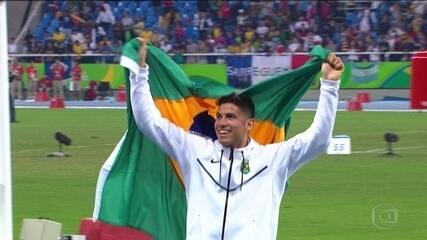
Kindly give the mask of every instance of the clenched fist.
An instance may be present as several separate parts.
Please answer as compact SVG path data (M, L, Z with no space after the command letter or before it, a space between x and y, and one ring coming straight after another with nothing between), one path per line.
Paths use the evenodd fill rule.
M322 64L321 73L322 71L322 79L333 80L339 80L343 71L344 71L344 65L340 57L337 57L334 53L330 53L327 58L326 62Z

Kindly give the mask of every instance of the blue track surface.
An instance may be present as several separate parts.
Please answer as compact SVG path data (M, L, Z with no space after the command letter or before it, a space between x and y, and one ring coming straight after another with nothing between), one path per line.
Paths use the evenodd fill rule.
M410 107L409 101L374 101L369 103L363 103L362 106L363 111L419 111L417 110L412 110ZM65 104L66 108L126 108L126 103L122 102L117 102L113 100L104 100L102 101L66 101ZM49 108L49 102L38 102L27 100L16 100L14 105L18 108ZM297 110L315 110L317 105L317 101L302 101L297 105ZM347 101L340 101L338 108L341 112L347 109Z

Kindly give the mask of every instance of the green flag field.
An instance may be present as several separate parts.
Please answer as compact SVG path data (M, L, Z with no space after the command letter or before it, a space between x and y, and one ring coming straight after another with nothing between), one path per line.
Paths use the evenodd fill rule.
M334 131L334 135L347 135L351 136L353 154L349 155L322 155L298 171L290 180L285 197L282 202L279 224L278 240L305 239L350 239L376 240L425 239L427 235L427 113L405 112L338 112ZM63 224L63 234L77 234L81 218L92 216L96 183L101 167L127 129L127 116L126 109L26 109L18 108L16 112L18 123L13 123L11 127L14 239L18 239L23 218L46 218ZM292 120L287 133L287 139L308 128L314 116L313 111L297 111L292 114ZM53 136L57 130L72 138L72 144L64 147L64 151L72 156L65 158L47 158L46 154L58 150L58 144ZM380 155L385 152L386 144L382 136L387 132L399 134L399 141L392 146L399 157L385 157ZM260 208L264 206L252 206Z

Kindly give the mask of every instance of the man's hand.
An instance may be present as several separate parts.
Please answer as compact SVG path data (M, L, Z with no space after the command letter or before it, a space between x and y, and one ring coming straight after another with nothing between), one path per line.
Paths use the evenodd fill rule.
M337 57L334 53L330 53L327 58L326 62L322 64L322 70L321 68L322 74L322 79L332 80L336 81L340 79L341 75L344 70L344 65L340 57Z
M145 68L146 66L146 62L147 48L147 44L146 40L140 37L136 38L141 42L141 45L139 50L139 54L140 60L139 65L141 68Z

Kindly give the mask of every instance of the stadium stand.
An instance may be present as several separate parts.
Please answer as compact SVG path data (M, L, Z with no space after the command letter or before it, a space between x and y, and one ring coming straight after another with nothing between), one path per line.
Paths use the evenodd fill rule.
M391 51L411 51L426 50L427 22L427 5L425 1L269 1L179 1L165 0L163 1L46 1L42 9L42 17L37 25L20 44L21 53L70 53L74 52L111 53L120 48L118 45L137 35L145 36L155 45L170 53L185 52L225 52L238 53L245 52L262 53L306 52L315 44L320 44L334 51ZM80 34L79 40L83 47L74 47L76 34ZM405 56L391 56L391 60L404 60ZM355 60L369 59L369 56L355 56Z

